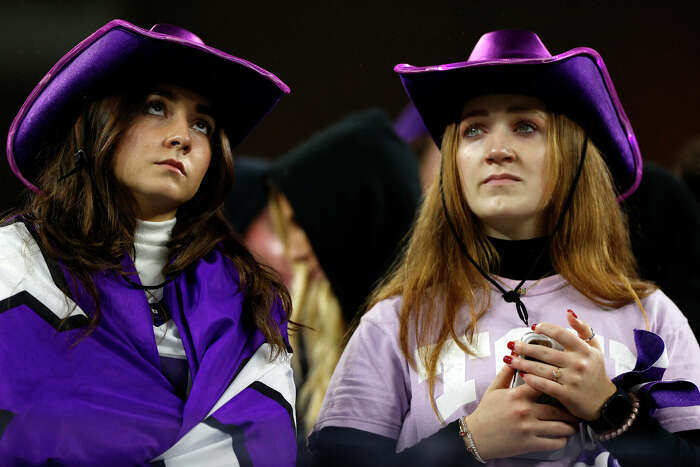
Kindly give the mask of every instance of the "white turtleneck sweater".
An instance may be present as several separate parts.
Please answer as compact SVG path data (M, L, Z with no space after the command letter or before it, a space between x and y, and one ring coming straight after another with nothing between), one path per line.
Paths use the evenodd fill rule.
M135 254L134 263L142 285L156 285L162 283L165 279L161 271L166 264L168 257L167 243L171 237L171 233L176 223L176 218L167 221L155 222L137 220L136 228L134 234L134 246ZM158 327L153 327L160 357L166 357L182 359L186 359L183 345L176 324L171 320ZM157 302L163 299L163 289L149 290L146 294L150 302Z

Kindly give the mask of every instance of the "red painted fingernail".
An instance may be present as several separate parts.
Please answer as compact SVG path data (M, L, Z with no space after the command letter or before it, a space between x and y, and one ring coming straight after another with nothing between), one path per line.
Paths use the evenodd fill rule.
M533 323L531 327L532 331L535 331L535 329L538 323Z
M571 313L574 318L578 319L577 315L576 314L573 310L569 309L568 308L567 312Z
M504 356L503 359L506 364L510 364L512 361L512 357L510 356Z
M512 350L514 350L514 343L515 345L514 341L510 341L507 343L507 347Z

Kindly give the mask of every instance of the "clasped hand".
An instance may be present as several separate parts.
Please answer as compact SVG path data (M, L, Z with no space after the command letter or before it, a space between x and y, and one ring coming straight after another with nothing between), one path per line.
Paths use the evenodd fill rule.
M577 430L576 426L580 420L590 421L599 418L602 405L617 390L606 374L601 346L596 339L583 340L591 336L592 329L569 310L567 314L568 322L578 335L572 333L560 326L548 323L540 323L532 326L535 332L549 336L559 342L565 350L561 351L538 345L515 342L509 344L514 354L503 359L507 364L498 374L483 396L476 409L465 419L482 458L507 457L528 452L563 448L568 440ZM543 393L559 400L565 409L536 402ZM526 383L513 389L509 387L515 369L526 373L521 375ZM526 356L540 361L526 360Z

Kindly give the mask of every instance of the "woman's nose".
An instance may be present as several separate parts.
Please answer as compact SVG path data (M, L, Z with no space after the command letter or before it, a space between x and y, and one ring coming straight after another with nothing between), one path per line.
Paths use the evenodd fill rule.
M169 127L169 131L164 141L164 145L169 148L179 149L186 154L191 150L192 141L189 132L189 123L183 118L174 117L173 121Z
M505 146L499 146L491 149L488 153L486 159L487 163L494 164L498 164L512 162L516 159L514 151L510 148Z
M493 131L490 140L486 155L486 162L492 164L496 164L512 162L516 159L516 154L511 145L508 136L501 131Z

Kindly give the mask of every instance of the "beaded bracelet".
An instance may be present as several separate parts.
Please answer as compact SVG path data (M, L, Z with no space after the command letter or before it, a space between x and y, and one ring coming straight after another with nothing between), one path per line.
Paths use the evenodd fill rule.
M479 462L483 464L487 464L480 456L474 441L466 423L465 417L461 417L458 419L459 431L459 436L463 438L466 441L467 449L472 456Z
M600 434L595 433L596 439L603 441L608 441L613 439L619 436L623 433L628 430L635 420L639 411L640 404L639 399L634 393L628 393L632 402L632 410L627 418L619 428L613 429Z

